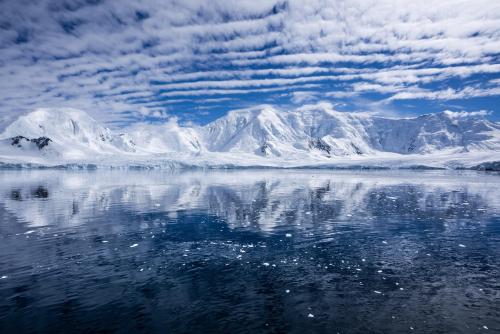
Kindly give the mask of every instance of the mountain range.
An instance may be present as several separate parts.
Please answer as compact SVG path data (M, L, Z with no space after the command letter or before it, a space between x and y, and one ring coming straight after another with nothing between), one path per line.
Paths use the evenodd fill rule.
M408 118L388 118L369 113L335 111L331 104L321 103L284 111L267 105L232 111L225 116L205 125L182 126L172 119L162 124L136 124L118 131L113 131L98 122L83 111L65 108L39 109L20 117L5 128L0 135L0 161L5 166L76 166L209 167L326 167L345 168L356 167L379 168L410 168L419 167L442 168L496 168L500 159L500 124L489 120L481 113L453 112L447 111Z

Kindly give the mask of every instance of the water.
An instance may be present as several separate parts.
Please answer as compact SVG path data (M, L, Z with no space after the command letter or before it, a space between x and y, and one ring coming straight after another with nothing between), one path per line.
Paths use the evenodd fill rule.
M46 332L57 333L121 332L216 333L283 333L476 333L500 331L500 175L466 172L402 172L254 171L170 174L157 172L106 172L21 171L0 172L0 333Z

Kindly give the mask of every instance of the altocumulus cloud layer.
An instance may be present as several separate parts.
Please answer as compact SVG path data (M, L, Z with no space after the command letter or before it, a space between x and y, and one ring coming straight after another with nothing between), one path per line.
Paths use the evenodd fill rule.
M441 0L437 1L377 0L324 1L200 0L153 0L131 1L95 0L0 0L0 114L4 121L37 107L69 106L84 109L98 119L119 125L136 121L157 120L173 115L201 122L217 117L226 110L264 103L285 104L301 104L324 100L338 103L339 107L377 110L406 109L416 113L415 108L453 106L459 109L488 105L495 114L500 88L500 2L495 0ZM469 101L483 101L475 106Z

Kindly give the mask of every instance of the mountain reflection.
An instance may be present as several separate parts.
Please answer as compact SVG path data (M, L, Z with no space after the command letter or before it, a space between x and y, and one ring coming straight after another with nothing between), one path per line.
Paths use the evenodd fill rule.
M467 172L388 172L270 171L190 172L186 173L21 171L0 173L0 333L73 332L143 332L214 333L229 332L284 333L403 333L415 328L419 333L479 333L485 326L494 331L500 329L498 299L500 212L500 178L496 175Z
M223 219L232 230L241 228L259 232L271 233L282 226L296 226L298 230L306 227L331 223L365 224L379 217L411 217L424 220L429 217L447 219L474 219L497 211L500 192L500 181L496 175L482 175L478 178L475 173L443 172L300 172L282 171L196 172L173 174L168 173L120 172L86 172L35 171L2 173L0 180L3 189L0 204L5 210L30 227L68 227L81 225L90 217L100 216L110 222L119 223L120 211L127 211L126 215L147 213L174 219L179 212L201 212Z

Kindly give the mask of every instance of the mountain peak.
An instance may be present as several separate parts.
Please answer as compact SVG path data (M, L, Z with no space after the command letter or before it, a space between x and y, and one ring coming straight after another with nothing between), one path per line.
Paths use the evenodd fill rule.
M6 128L0 137L3 139L20 136L28 138L48 138L59 151L64 155L72 157L83 157L90 152L98 152L102 154L116 153L120 151L128 151L133 150L131 143L126 142L126 137L116 135L111 132L111 130L103 126L84 111L71 108L40 108L20 117Z
M66 158L82 158L106 155L122 156L141 155L150 157L175 153L184 155L219 154L229 159L238 159L244 156L265 156L270 159L279 157L298 162L310 159L333 159L350 156L377 156L382 154L422 155L446 152L467 152L471 151L496 152L500 149L500 125L486 120L484 112L469 113L447 111L410 118L386 118L372 114L336 111L330 103L320 103L289 110L279 110L269 104L231 111L226 115L204 126L181 126L175 122L159 125L143 124L131 127L128 134L117 135L84 112L76 109L61 108L51 109L39 109L21 117L6 128L0 139L10 139L20 136L24 138L48 138L51 150Z

